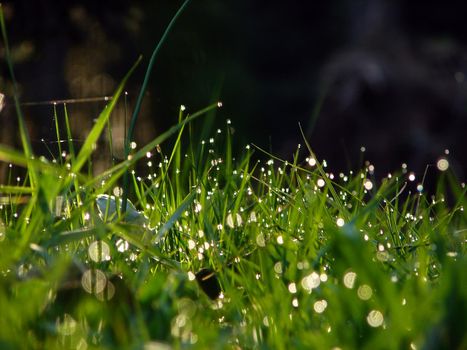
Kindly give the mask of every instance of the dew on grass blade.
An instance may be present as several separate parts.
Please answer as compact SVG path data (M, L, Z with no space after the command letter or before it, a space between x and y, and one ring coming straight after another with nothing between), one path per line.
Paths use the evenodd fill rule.
M306 163L307 161L308 165L312 167L316 165L316 159L313 158L313 157L310 157L306 158Z
M281 235L280 234L277 238L277 243L280 245L282 245L284 242L283 236Z
M202 207L201 203L197 202L194 205L194 212L196 213L200 213L202 209Z
M371 327L378 327L382 325L384 321L384 317L382 313L380 311L376 310L371 310L366 318L368 323Z
M364 183L364 186L366 190L371 190L373 187L373 183L370 181L372 180L366 179Z
M196 278L195 274L191 271L190 270L187 274L189 282L190 281L194 281Z
M95 241L90 244L90 245L88 249L88 253L91 260L95 262L108 261L111 259L110 254L110 249L107 243L102 241Z
M327 307L327 301L323 299L324 300L319 300L314 303L313 308L315 312L319 313L323 313Z
M256 242L259 247L265 247L266 245L265 239L263 234L261 233L256 236Z
M357 293L358 297L362 300L369 300L372 296L372 288L369 286L365 284L363 285L362 285L358 288Z
M343 278L343 282L346 288L352 289L354 286L356 279L357 275L355 272L351 271L350 271L346 273Z
M82 276L81 283L83 288L86 292L91 294L96 293L101 293L104 289L107 283L107 279L105 275L101 270L95 269L91 269L84 272Z
M288 285L288 289L291 294L293 294L297 293L297 291L296 284L293 282Z
M301 282L302 287L307 291L310 292L315 288L319 287L319 286L321 282L320 276L317 272L313 272L303 278Z
M274 271L278 274L282 274L283 272L282 263L280 262L276 262L274 266Z
M339 227L343 227L345 224L345 222L343 218L338 218L336 221L337 226Z
M188 247L191 251L192 250L196 248L196 244L195 241L194 241L190 239L189 241L188 239Z
M117 250L120 252L124 252L128 250L129 248L129 243L123 239L118 239L116 243Z
M445 158L440 158L437 162L436 167L437 165L438 170L442 171L446 171L449 167L449 163L447 159Z

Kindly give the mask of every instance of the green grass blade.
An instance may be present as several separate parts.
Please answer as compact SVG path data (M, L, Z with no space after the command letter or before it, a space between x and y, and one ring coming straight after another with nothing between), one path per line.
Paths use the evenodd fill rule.
M185 1L173 17L162 36L154 50L151 56L144 79L137 100L130 124L125 143L125 160L128 156L130 151L130 144L132 140L135 126L141 107L142 103L153 67L156 58L159 51L166 39L168 35L175 23L177 19L185 9L188 5L191 0L185 0ZM122 205L123 211L125 213L128 196L128 173L125 173L123 180L123 192Z
M23 114L20 105L17 84L13 68L13 65L8 40L4 16L2 4L0 2L0 23L5 50L5 56L9 72L13 83L14 95L14 99L16 111L18 119L21 140L24 152L27 158L32 158L33 154L32 148ZM36 184L36 175L34 167L31 164L28 168L29 176L31 181L31 185L33 188Z

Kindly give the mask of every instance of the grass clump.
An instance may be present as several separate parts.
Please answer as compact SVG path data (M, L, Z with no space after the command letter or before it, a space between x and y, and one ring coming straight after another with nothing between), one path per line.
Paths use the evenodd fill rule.
M1 146L0 159L22 166L33 166L37 174L35 187L28 178L21 186L13 183L0 187L2 194L0 237L1 305L0 337L3 347L94 348L173 346L235 348L269 347L274 348L461 348L466 345L463 329L465 299L465 188L452 181L452 173L443 173L438 193L431 197L422 192L408 193L406 175L402 174L376 182L367 168L358 173L335 176L328 172L309 149L298 151L291 163L267 154L266 160L256 161L256 154L266 154L257 147L247 147L239 157L232 156L230 123L206 141L195 141L197 125L181 122L168 133L178 132L173 148L165 154L160 138L134 153L132 158L95 177L74 170L82 150L61 164L42 159L29 159L22 153ZM145 173L129 173L134 195L125 213L121 209L121 189L119 182L126 168L135 164L137 159L145 159ZM452 205L443 199L443 183L451 183ZM303 151L309 156L300 162Z

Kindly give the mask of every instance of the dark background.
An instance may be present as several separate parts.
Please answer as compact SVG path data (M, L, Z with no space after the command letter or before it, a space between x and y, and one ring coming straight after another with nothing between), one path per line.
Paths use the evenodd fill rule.
M238 147L253 142L289 159L299 142L303 144L298 125L302 125L309 141L320 159L326 159L331 169L338 171L359 168L367 158L374 164L379 175L399 169L403 162L419 175L449 149L449 162L461 179L465 179L467 120L467 40L466 7L462 1L344 0L326 1L194 0L180 18L158 57L137 129L139 141L146 142L176 122L180 104L186 105L193 112L220 98L225 106L216 116L220 126L230 117L236 130L235 139ZM182 1L84 1L22 0L3 3L22 101L41 101L109 95L140 54L144 54L144 61L128 84L129 104L135 100L151 52ZM50 106L24 106L33 140L53 138ZM103 103L69 104L77 139L84 138L88 127L103 107ZM1 115L1 143L14 143L14 115L8 105ZM8 96L11 90L2 48L0 89ZM125 119L116 116L114 129L121 137ZM367 147L362 156L360 146Z

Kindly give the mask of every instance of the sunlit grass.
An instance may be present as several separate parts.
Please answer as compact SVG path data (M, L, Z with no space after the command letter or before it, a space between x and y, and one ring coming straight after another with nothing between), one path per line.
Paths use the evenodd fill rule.
M460 348L466 344L463 329L465 293L465 185L459 184L448 170L441 175L438 193L432 196L415 190L408 173L395 174L380 181L373 178L371 166L351 174L332 174L307 147L300 147L289 163L252 145L235 157L231 154L232 126L229 120L206 140L195 139L203 122L186 124L188 113L181 107L179 124L163 137L135 150L129 160L116 164L102 175L92 178L81 169L93 151L75 150L61 163L44 159L30 160L23 153L0 147L0 159L21 167L34 166L38 174L36 186L32 187L29 178L19 184L14 181L1 186L0 271L2 275L0 295L2 345L13 347L78 347L181 346L208 347L335 348L421 348L425 346ZM140 172L131 171L132 201L124 214L120 209L122 196L120 181L125 169L133 167L138 160ZM163 142L170 134L175 135L173 147L165 151ZM452 199L448 205L443 194L449 189Z
M406 167L381 180L376 178L371 163L354 172L333 174L332 167L315 155L306 140L287 161L251 143L238 153L232 145L234 125L218 112L221 105L218 101L195 113L181 105L177 124L146 145L131 145L131 134L126 141L127 157L122 161L112 160L112 166L99 174L93 174L93 156L98 139L107 138L112 153L112 132L109 122L130 70L80 146L74 145L66 105L52 107L59 153L44 157L34 156L25 127L21 127L22 151L0 145L0 161L9 164L7 180L0 188L0 348L130 348L163 349L187 347L199 348L346 349L466 349L465 324L466 281L465 240L467 231L465 209L465 184L455 178L448 164L438 165L439 181L435 193L425 193L423 179L415 179ZM217 128L211 130L202 118L217 113ZM18 118L23 119L17 99ZM22 168L24 176L12 175Z

